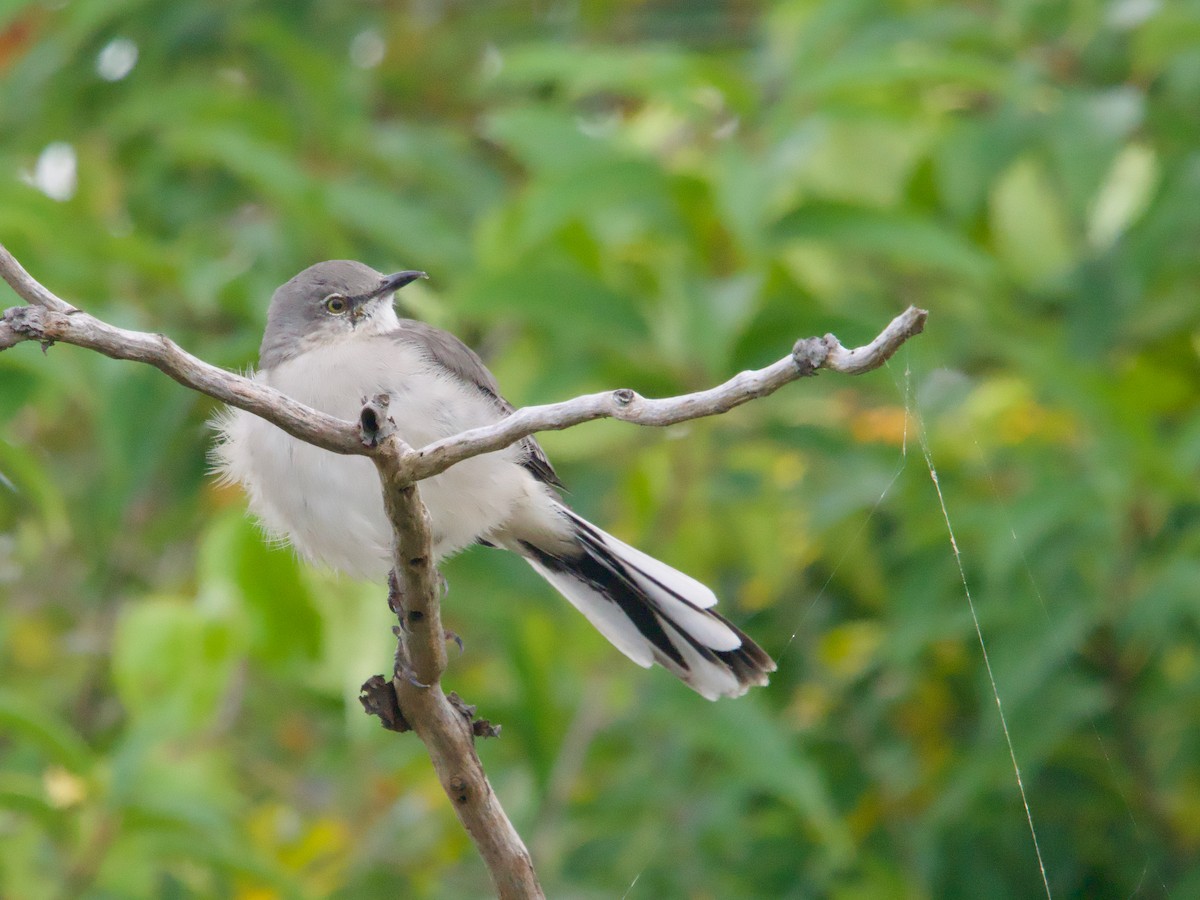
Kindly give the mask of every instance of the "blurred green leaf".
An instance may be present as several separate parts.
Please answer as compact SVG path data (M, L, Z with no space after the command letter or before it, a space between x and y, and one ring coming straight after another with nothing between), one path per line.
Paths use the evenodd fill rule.
M994 233L998 253L1016 279L1027 285L1041 285L1053 277L1064 275L1077 259L1076 244L1057 193L1035 160L1023 159L1014 164L1001 178L993 190L991 209L991 226Z
M118 694L134 718L147 718L159 723L169 731L194 731L211 725L232 677L241 638L231 631L229 623L207 617L201 610L178 599L148 599L123 609L114 637L112 665L112 677Z
M291 662L309 662L317 658L321 642L321 623L308 585L299 577L294 554L264 542L262 531L243 515L228 515L211 529L201 550L202 596L213 611L237 621L251 652L257 659L276 665Z
M86 772L91 765L92 755L85 742L77 732L50 709L36 705L26 698L7 689L0 692L0 727L9 735L32 743L51 760L76 773Z
M654 397L696 390L784 356L797 338L829 333L858 346L909 302L931 310L927 330L874 374L810 378L714 421L655 431L610 421L543 436L578 512L714 587L724 613L779 659L770 687L709 705L661 670L632 666L514 555L476 549L446 563L445 623L465 640L445 680L505 732L480 746L493 785L531 847L548 895L585 897L1038 896L1045 890L962 578L971 592L1054 896L1200 893L1197 575L1200 223L1198 2L887 4L880 0L546 4L519 16L507 5L82 1L4 6L0 21L0 239L41 281L78 307L127 327L164 332L207 360L251 367L273 289L308 264L331 257L431 272L405 306L478 348L513 401L536 404L625 385ZM393 663L394 640L382 590L311 569L261 537L240 496L206 474L212 409L157 372L74 348L18 346L0 358L0 896L484 897L490 884L415 740L398 739L361 714L357 686Z
M791 212L778 222L773 231L779 242L802 241L826 242L833 246L877 255L903 266L941 270L969 279L985 279L994 273L994 264L988 256L950 228L917 216L878 211L838 204L809 203Z

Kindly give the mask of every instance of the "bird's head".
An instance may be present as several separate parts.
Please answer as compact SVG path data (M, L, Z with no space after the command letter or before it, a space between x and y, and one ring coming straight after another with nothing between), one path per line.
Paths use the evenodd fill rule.
M270 304L266 329L260 351L260 368L268 369L309 350L359 331L385 331L396 326L397 320L392 304L395 291L419 278L427 277L424 272L410 270L384 275L364 264L348 260L333 260L315 264L299 273L276 290Z

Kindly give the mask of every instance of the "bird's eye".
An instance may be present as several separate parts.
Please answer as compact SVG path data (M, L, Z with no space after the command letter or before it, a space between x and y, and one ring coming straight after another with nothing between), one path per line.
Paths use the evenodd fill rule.
M339 315L345 312L348 308L348 304L346 298L339 294L330 294L325 299L323 305L328 312L335 315Z

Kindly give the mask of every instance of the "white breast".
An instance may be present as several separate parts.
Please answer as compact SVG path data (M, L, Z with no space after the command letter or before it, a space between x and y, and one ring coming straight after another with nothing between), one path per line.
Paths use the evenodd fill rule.
M270 532L287 538L303 555L356 577L379 579L389 570L391 534L385 515L375 465L365 458L339 455L305 444L254 415L236 409L220 421L221 441L215 453L223 476L244 486L253 512ZM313 351L254 376L301 402L342 419L356 420L364 398L383 392L391 395L389 410L404 441L415 447L497 420L499 413L489 398L427 362L414 348L382 335L354 336ZM502 527L535 484L519 463L520 451L510 448L466 461L419 485L420 495L430 512L436 557L445 556Z

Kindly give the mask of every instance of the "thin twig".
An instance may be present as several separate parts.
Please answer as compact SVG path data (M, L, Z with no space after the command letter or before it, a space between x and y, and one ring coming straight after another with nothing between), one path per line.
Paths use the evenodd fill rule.
M767 396L787 384L822 369L856 375L883 365L908 338L922 332L927 312L911 306L892 321L870 345L847 351L833 335L798 341L790 355L765 368L741 372L719 386L707 390L668 398L648 399L627 388L587 395L554 404L525 407L493 424L466 431L418 449L418 461L413 465L414 478L428 478L467 458L500 449L537 432L566 429L590 420L612 418L644 426L666 426L723 413L754 399Z

